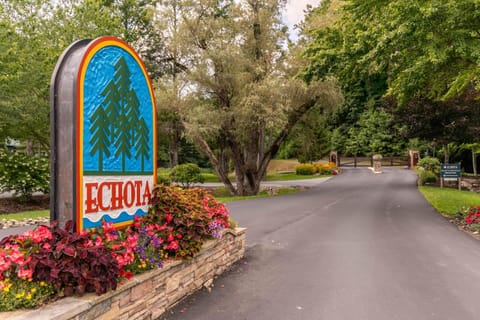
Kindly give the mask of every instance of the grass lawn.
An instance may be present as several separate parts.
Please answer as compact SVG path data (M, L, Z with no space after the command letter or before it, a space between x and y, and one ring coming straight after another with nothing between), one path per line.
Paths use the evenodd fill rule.
M474 192L468 191L460 191L456 189L432 187L426 186L420 186L419 189L420 191L436 210L446 215L453 216L462 208L470 207L471 205L476 206L480 205L480 195Z
M244 197L238 196L228 196L226 195L222 196L222 194L218 193L218 196L214 196L218 201L223 203L241 200L248 200L253 199L264 198L272 196L278 196L295 193L299 191L298 189L290 188L281 188L279 189L278 189L276 194L272 195L268 194L268 192L267 191L263 191L257 195L253 196L248 196ZM214 193L217 194L217 191ZM224 187L219 187L222 188Z
M13 219L18 220L28 219L39 218L44 218L49 217L50 213L50 210L40 210L38 211L31 211L21 212L9 214L4 214L0 215L0 219L5 219L9 220Z

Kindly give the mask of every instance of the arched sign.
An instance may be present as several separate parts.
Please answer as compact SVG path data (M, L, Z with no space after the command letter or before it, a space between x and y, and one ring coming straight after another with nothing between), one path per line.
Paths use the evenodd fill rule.
M156 110L152 86L145 67L139 56L125 41L112 37L102 37L94 40L81 40L71 45L64 53L57 64L52 80L52 96L51 100L52 116L52 218L61 223L71 219L75 221L77 231L98 227L103 220L122 226L131 223L135 216L144 216L148 211L153 187L156 181ZM70 139L74 145L69 147L65 140Z

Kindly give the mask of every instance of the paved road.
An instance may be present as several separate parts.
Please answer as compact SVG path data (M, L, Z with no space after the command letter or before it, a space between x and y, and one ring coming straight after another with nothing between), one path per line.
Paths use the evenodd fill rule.
M228 205L234 218L248 228L247 237L248 246L246 257L229 272L217 279L211 292L204 290L187 299L165 315L162 319L201 320L205 319L246 320L417 320L433 319L458 320L480 320L478 309L480 286L480 242L463 233L435 212L415 188L415 173L401 169L386 169L384 174L375 175L369 169L347 169L343 174L304 192L283 197L234 202Z

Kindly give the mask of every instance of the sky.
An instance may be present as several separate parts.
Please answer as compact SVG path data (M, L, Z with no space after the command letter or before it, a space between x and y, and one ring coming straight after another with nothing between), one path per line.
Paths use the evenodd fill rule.
M315 7L320 3L320 0L288 0L287 3L284 15L284 19L289 28L292 40L294 40L297 38L297 34L293 28L293 26L299 22L304 19L304 13L303 11L306 7L308 3Z

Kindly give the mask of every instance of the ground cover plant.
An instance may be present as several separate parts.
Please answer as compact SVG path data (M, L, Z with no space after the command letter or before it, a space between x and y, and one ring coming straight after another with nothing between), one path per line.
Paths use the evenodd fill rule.
M40 226L21 235L10 236L1 240L0 255L0 311L6 311L39 306L49 301L63 296L80 295L89 292L100 294L116 289L118 283L130 279L133 275L162 265L170 259L188 259L198 253L204 242L210 239L219 239L222 235L222 230L231 227L228 211L223 204L216 201L207 191L198 189L182 189L177 187L161 186L154 190L151 208L147 216L142 218L136 217L133 224L123 229L115 229L111 223L104 222L101 228L78 234L72 231L73 224L69 221L63 229L54 223L49 226Z

